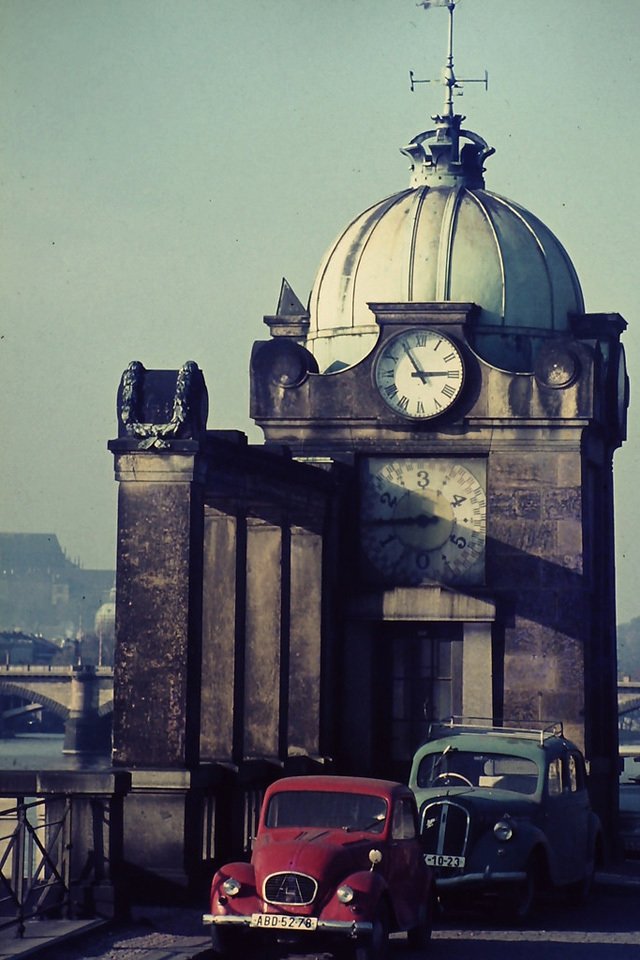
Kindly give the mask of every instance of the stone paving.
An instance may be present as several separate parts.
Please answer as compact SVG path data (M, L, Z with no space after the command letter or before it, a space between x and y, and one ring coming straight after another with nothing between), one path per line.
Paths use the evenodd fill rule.
M0 960L25 960L30 957L39 957L43 960L197 960L209 951L210 935L201 925L201 910L180 908L135 907L129 921L115 925L94 922L70 921L33 922L29 924L24 939L17 939L14 933L0 932Z
M19 941L12 932L0 932L0 960L24 960L28 957L38 957L44 960L205 960L209 956L210 936L201 923L202 910L193 908L168 908L139 906L134 908L130 920L117 926L93 921L66 921L34 922L29 925L26 937ZM612 869L597 875L596 886L640 891L640 859L618 864Z

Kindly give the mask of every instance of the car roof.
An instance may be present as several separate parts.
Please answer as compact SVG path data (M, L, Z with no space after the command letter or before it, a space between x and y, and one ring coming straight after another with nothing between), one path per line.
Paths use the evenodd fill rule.
M508 734L485 731L474 732L451 732L449 735L430 740L419 747L414 757L417 761L427 754L442 752L447 746L451 749L492 753L506 752L513 755L535 759L545 755L556 756L570 750L577 750L574 744L562 737L552 737L545 739L543 743L536 739L516 734Z
M307 775L303 776L286 777L278 780L269 786L266 795L270 796L275 793L292 790L297 792L312 791L337 792L359 794L369 794L389 798L402 795L413 796L407 785L395 781L373 778L331 775Z

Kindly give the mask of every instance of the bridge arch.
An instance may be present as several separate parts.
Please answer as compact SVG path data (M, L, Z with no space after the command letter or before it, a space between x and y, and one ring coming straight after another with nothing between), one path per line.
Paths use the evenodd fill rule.
M15 681L9 681L0 679L0 693L4 693L11 696L17 696L26 700L30 703L36 703L40 704L45 708L64 720L68 719L70 711L69 707L39 691L35 691L27 686Z

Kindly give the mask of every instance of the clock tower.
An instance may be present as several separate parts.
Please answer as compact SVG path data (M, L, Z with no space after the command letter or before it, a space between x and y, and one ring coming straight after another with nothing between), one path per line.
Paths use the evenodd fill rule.
M412 753L426 732L428 722L452 713L508 721L564 721L566 734L582 745L590 762L595 801L603 811L614 809L617 778L616 650L612 459L625 437L628 386L620 337L627 324L618 314L586 314L579 281L567 252L552 232L531 211L485 188L484 163L493 151L482 137L462 127L463 117L453 112L455 78L450 36L443 112L402 150L411 160L410 186L371 206L342 230L322 261L306 310L284 281L276 316L265 317L272 338L254 344L251 363L251 415L264 432L267 448L286 445L296 459L323 469L341 464L345 503L337 549L331 562L341 587L333 606L337 707L331 751L342 769L405 778Z
M264 787L283 773L326 771L407 779L412 754L427 735L429 722L455 714L500 722L562 721L567 735L585 748L593 802L612 837L617 806L617 721L613 455L625 438L628 384L621 338L627 323L617 314L587 313L571 258L553 232L530 211L485 187L485 163L494 150L453 111L455 79L450 29L443 112L402 150L412 166L409 185L353 217L331 245L319 267L307 307L284 280L275 314L264 318L271 334L253 345L250 363L251 415L264 434L264 443L250 445L242 432L207 428L207 393L202 372L191 360L175 371L148 370L136 360L124 372L118 396L118 437L110 442L119 488L113 764L131 770L125 841L131 862L162 878L197 884L212 865L248 854Z

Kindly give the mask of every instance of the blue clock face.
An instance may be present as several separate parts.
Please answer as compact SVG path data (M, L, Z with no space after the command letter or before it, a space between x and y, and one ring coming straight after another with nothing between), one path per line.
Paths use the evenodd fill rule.
M370 458L362 477L361 514L361 532L363 553L379 578L391 583L413 585L431 582L481 584L484 579L484 558L486 535L486 495L484 487L484 463L446 459L398 459Z
M453 340L434 329L426 328L414 328L397 334L384 342L374 363L374 381L382 399L395 412L408 419L425 420L438 416L449 408L459 396L464 382L464 364L460 350Z

